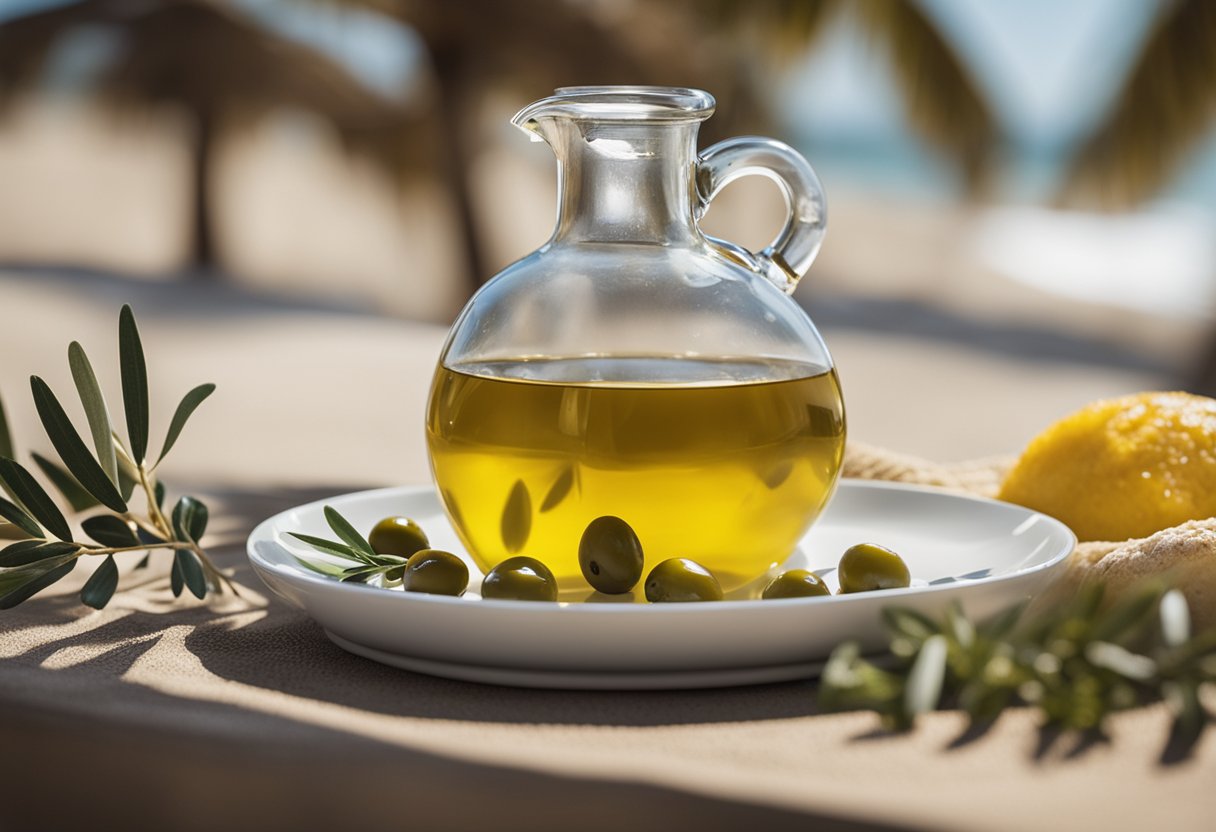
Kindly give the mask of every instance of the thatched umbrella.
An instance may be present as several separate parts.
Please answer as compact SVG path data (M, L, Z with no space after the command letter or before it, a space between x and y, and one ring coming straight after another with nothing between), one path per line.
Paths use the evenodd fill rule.
M34 85L54 44L65 34L86 24L112 27L120 35L118 56L99 74L94 91L122 108L178 106L193 119L191 180L193 205L191 259L200 274L211 274L217 255L210 202L211 166L219 130L236 120L251 118L277 107L295 108L317 114L341 128L362 129L403 117L398 107L368 90L336 64L311 49L271 34L255 21L225 5L204 0L81 0L75 3L0 23L0 106L12 101L14 92Z

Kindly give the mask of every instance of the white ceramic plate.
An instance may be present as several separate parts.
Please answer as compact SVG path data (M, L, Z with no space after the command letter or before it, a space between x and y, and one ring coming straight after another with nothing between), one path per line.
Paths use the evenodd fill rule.
M492 683L541 687L622 689L704 687L777 681L814 676L833 648L843 640L856 639L869 651L886 643L879 611L894 603L935 616L956 599L979 620L1043 589L1055 577L1077 541L1069 529L1053 518L1010 504L917 487L843 479L830 506L782 568L813 568L835 590L835 565L844 549L863 540L888 546L903 555L914 579L910 588L840 596L763 601L739 600L697 604L586 603L589 590L564 593L559 604L484 600L476 593L481 573L465 554L431 487L391 488L346 495L288 510L261 523L248 538L248 555L255 570L272 591L316 619L335 643L352 652L399 667L440 676ZM461 554L471 566L470 591L458 599L334 581L301 567L292 555L321 560L327 557L286 535L292 531L332 538L321 510L330 503L362 530L388 515L410 515L426 529L433 546Z

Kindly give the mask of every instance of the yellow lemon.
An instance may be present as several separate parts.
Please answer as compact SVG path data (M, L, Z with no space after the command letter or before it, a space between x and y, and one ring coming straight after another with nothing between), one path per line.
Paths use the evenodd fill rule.
M1095 402L1050 426L1030 443L1004 481L999 498L1049 514L1069 525L1081 540L1121 540L1146 536L1189 520L1216 517L1216 400L1180 392L1159 392L1138 394Z

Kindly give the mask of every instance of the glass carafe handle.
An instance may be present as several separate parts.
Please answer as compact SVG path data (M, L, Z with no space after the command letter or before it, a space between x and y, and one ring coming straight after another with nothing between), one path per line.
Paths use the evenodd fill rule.
M737 137L715 144L699 156L696 171L696 182L699 205L697 217L702 216L709 203L725 186L739 177L751 174L763 175L775 181L784 193L789 213L785 225L773 243L760 252L753 253L727 241L711 238L712 242L767 278L788 293L792 292L817 255L826 229L826 205L824 193L818 177L804 157L788 145L773 139L758 137Z

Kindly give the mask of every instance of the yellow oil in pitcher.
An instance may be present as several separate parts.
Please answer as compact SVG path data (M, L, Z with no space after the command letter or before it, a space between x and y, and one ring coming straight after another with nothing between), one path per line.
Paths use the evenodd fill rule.
M601 515L617 515L632 525L644 548L647 570L668 557L690 557L713 571L726 589L740 585L785 559L832 494L842 460L845 434L841 394L835 371L792 363L646 358L586 358L484 363L457 369L439 368L428 406L427 437L434 476L460 538L484 571L511 555L525 554L543 561L566 588L582 585L577 549L585 526Z

